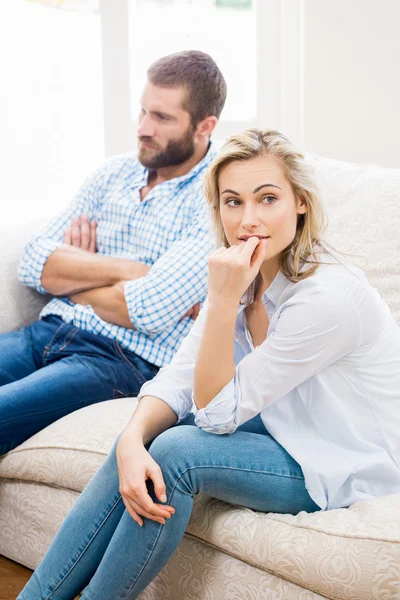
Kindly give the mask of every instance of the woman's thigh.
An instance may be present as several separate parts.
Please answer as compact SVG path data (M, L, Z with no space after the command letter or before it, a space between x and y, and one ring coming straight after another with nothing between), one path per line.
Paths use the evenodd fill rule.
M160 466L170 492L175 489L189 494L204 493L221 500L265 512L272 512L296 514L301 511L313 512L319 509L307 492L301 467L267 431L259 418L250 421L230 435L218 435L206 432L192 425L183 424L165 431L154 440L150 448L150 453Z

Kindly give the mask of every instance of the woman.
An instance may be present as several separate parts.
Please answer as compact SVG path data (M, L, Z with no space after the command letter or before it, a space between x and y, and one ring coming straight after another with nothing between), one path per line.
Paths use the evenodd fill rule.
M209 259L209 298L193 328L170 365L141 388L139 406L111 454L75 504L38 569L20 595L18 600L71 599L84 588L83 600L135 599L167 562L183 536L191 514L194 494L201 493L257 510L295 514L348 506L353 502L400 491L400 455L397 440L400 427L400 331L383 301L358 268L343 264L322 246L323 212L310 168L285 137L274 131L252 130L230 138L209 170L205 187L221 246Z

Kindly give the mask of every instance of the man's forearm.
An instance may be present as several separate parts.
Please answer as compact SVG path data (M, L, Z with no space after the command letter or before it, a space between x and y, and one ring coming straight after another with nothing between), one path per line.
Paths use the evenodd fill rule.
M135 329L130 319L128 309L124 295L124 282L119 282L112 286L100 287L72 294L68 296L74 303L78 303L85 306L89 304L100 318L109 323L124 327L130 329Z
M65 245L51 253L42 272L41 283L45 290L54 296L68 296L79 291L102 287L111 286L122 280L134 280L146 275L150 267L138 262L91 253L69 245Z

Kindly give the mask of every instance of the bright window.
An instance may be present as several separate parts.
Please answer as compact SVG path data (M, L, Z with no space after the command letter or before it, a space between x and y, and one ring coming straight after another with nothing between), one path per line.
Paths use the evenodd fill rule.
M100 24L99 15L74 13L44 7L22 0L3 2L0 8L0 52L1 60L0 115L0 154L2 178L1 186L2 200L1 227L52 216L67 203L89 172L101 163L104 157Z
M227 102L222 115L222 121L250 121L256 117L257 97L256 26L256 16L255 3L249 0L172 0L130 0L131 88L132 110L132 119L137 120L138 103L146 78L145 74L148 66L159 57L182 50L199 49L210 54L220 67L227 82L228 90Z

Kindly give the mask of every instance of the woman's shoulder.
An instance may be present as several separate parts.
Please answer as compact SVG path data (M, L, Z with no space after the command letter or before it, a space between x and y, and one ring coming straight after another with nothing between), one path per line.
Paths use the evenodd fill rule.
M317 295L321 300L334 297L337 299L342 298L344 302L350 302L354 296L367 295L377 296L377 292L369 282L363 270L357 264L347 257L339 254L328 252L322 252L317 255L317 267L307 276L297 282L289 283L282 297L282 301L290 297L295 298L304 299L304 296L313 296ZM305 272L316 263L304 263L300 272Z

